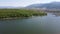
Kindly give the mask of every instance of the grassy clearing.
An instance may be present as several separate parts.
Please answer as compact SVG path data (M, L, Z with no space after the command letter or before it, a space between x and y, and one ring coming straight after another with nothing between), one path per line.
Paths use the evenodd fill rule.
M32 10L20 9L0 9L0 18L5 18L16 17L28 17L33 16L37 16L48 15L46 13L42 12L40 12Z

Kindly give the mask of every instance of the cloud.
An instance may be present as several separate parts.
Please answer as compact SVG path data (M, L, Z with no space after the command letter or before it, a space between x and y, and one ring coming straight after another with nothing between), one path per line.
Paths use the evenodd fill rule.
M60 1L60 0L0 0L0 6L26 6L31 4L42 3L48 3L54 1Z
M39 0L14 0L16 1L11 0L7 1L9 0L3 1L0 0L0 6L25 6L36 3L39 3Z

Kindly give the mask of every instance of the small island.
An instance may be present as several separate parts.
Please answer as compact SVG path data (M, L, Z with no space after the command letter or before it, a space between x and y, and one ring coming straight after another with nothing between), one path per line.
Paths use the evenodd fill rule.
M0 19L6 18L10 18L21 17L26 17L37 16L41 16L46 15L48 14L44 12L40 12L32 10L20 9L0 9Z

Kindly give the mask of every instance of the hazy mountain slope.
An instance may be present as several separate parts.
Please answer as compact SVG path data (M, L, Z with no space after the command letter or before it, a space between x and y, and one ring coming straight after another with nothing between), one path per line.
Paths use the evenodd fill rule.
M29 6L26 7L28 8L42 8L53 9L51 8L56 9L60 9L60 2L52 2L52 3L40 4L33 4Z

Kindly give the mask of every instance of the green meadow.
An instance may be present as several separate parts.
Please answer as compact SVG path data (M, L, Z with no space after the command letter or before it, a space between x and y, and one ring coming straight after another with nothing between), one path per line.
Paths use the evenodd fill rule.
M36 16L40 16L47 15L47 13L41 12L36 11L32 10L20 9L0 9L0 18L7 18L18 17L27 17Z

